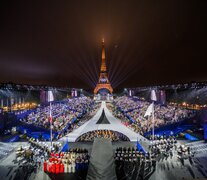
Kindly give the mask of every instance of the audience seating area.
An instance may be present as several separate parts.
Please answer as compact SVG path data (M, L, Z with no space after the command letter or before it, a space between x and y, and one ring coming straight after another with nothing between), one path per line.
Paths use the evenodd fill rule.
M145 101L132 98L126 96L122 96L114 100L114 106L112 106L108 105L108 106L112 111L114 116L115 116L120 119L121 119L124 124L142 135L143 135L147 132L151 131L153 125L151 117L144 117L144 115L147 109L150 104L150 102ZM194 111L170 105L163 106L158 104L155 104L154 109L155 107L155 121L154 125L156 129L157 128L171 124L184 120L184 119L193 117L195 115Z
M88 112L90 112L89 116L87 113L88 118L94 113L96 109L97 111L97 106L98 105L94 106L94 102L91 98L87 97L81 97L77 98L74 98L55 103L52 103L52 115L53 131L54 135L57 134L57 138L61 138L65 134L72 131L75 127L76 128L82 124L79 120ZM49 130L50 128L49 112L50 106L48 105L49 106L40 107L33 111L23 118L20 121L29 125L37 127L44 128L45 130ZM84 118L85 122L88 119Z

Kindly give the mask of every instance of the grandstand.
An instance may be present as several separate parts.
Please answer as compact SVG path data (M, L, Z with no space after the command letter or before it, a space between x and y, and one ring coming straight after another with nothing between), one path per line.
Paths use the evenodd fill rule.
M113 101L107 102L94 100L92 97L81 94L75 96L66 96L61 100L59 99L52 102L36 102L40 105L27 109L27 108L19 110L11 109L10 112L2 111L3 123L1 137L0 157L2 162L9 157L15 157L14 153L23 154L33 150L35 155L41 153L42 159L33 159L33 164L31 167L31 173L33 176L33 165L40 163L41 169L38 173L38 177L42 177L44 173L51 177L50 170L44 170L43 165L50 162L46 159L55 158L57 152L66 154L62 158L60 166L64 166L70 169L64 170L64 176L69 177L79 176L80 178L86 178L88 169L90 165L90 157L95 139L105 139L112 142L112 153L116 153L114 164L113 166L116 178L124 177L124 179L138 179L142 178L147 179L152 179L156 176L163 177L163 175L168 176L165 171L162 175L157 175L157 168L164 166L163 157L167 163L171 163L176 169L179 164L175 164L177 155L183 168L186 168L188 173L181 175L186 178L192 176L205 177L204 169L197 169L192 166L192 161L204 167L204 161L197 162L197 159L204 158L207 153L207 146L204 140L204 129L203 125L204 119L205 109L191 109L187 107L178 106L167 102L164 104L159 100L154 103L154 120L149 116L144 116L152 101L144 97L134 96L128 94L117 96ZM12 164L16 161L23 165L28 163L28 159L24 156L20 155ZM154 140L151 132L154 127ZM7 118L10 118L6 125L4 122ZM83 153L76 157L75 153ZM50 120L50 111L53 113ZM14 95L16 90L11 90ZM13 172L8 170L8 175ZM52 132L51 129L51 118L52 120ZM85 152L88 151L87 158ZM174 174L174 169L170 171ZM79 175L83 171L83 176ZM189 162L191 169L189 171ZM30 101L28 98L24 100ZM22 150L17 149L22 148Z

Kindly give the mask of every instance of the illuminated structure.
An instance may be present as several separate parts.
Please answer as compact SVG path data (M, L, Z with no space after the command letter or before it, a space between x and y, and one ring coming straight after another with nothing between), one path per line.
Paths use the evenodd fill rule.
M100 73L99 80L94 90L94 94L100 93L101 94L103 93L100 91L106 91L104 90L108 91L108 93L112 94L113 90L113 89L109 81L107 73L105 54L104 42L104 38L102 41L102 57L101 68Z

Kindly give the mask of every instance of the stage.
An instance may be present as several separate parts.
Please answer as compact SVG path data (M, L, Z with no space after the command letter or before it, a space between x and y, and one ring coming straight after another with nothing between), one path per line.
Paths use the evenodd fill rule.
M121 123L121 120L119 120L113 116L106 106L105 100L104 102L103 100L100 108L93 118L92 118L84 124L70 133L65 136L58 141L69 142L75 142L78 137L88 132L96 130L103 130L103 129L115 131L119 132L125 135L129 138L131 142L136 142L138 138L138 142L139 141L141 140L143 142L149 143L149 140L142 136L138 133L136 133ZM104 109L106 117L110 123L111 124L97 124L97 122L99 119L102 113L103 109Z

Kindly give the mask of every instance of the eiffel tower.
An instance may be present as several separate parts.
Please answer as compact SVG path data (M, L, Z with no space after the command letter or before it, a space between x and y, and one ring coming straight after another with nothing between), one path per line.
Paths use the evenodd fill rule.
M94 90L94 94L96 94L100 92L100 90L108 90L108 91L111 95L113 91L113 89L109 81L107 71L105 57L106 57L105 54L104 39L102 39L102 59L100 73L99 80Z

